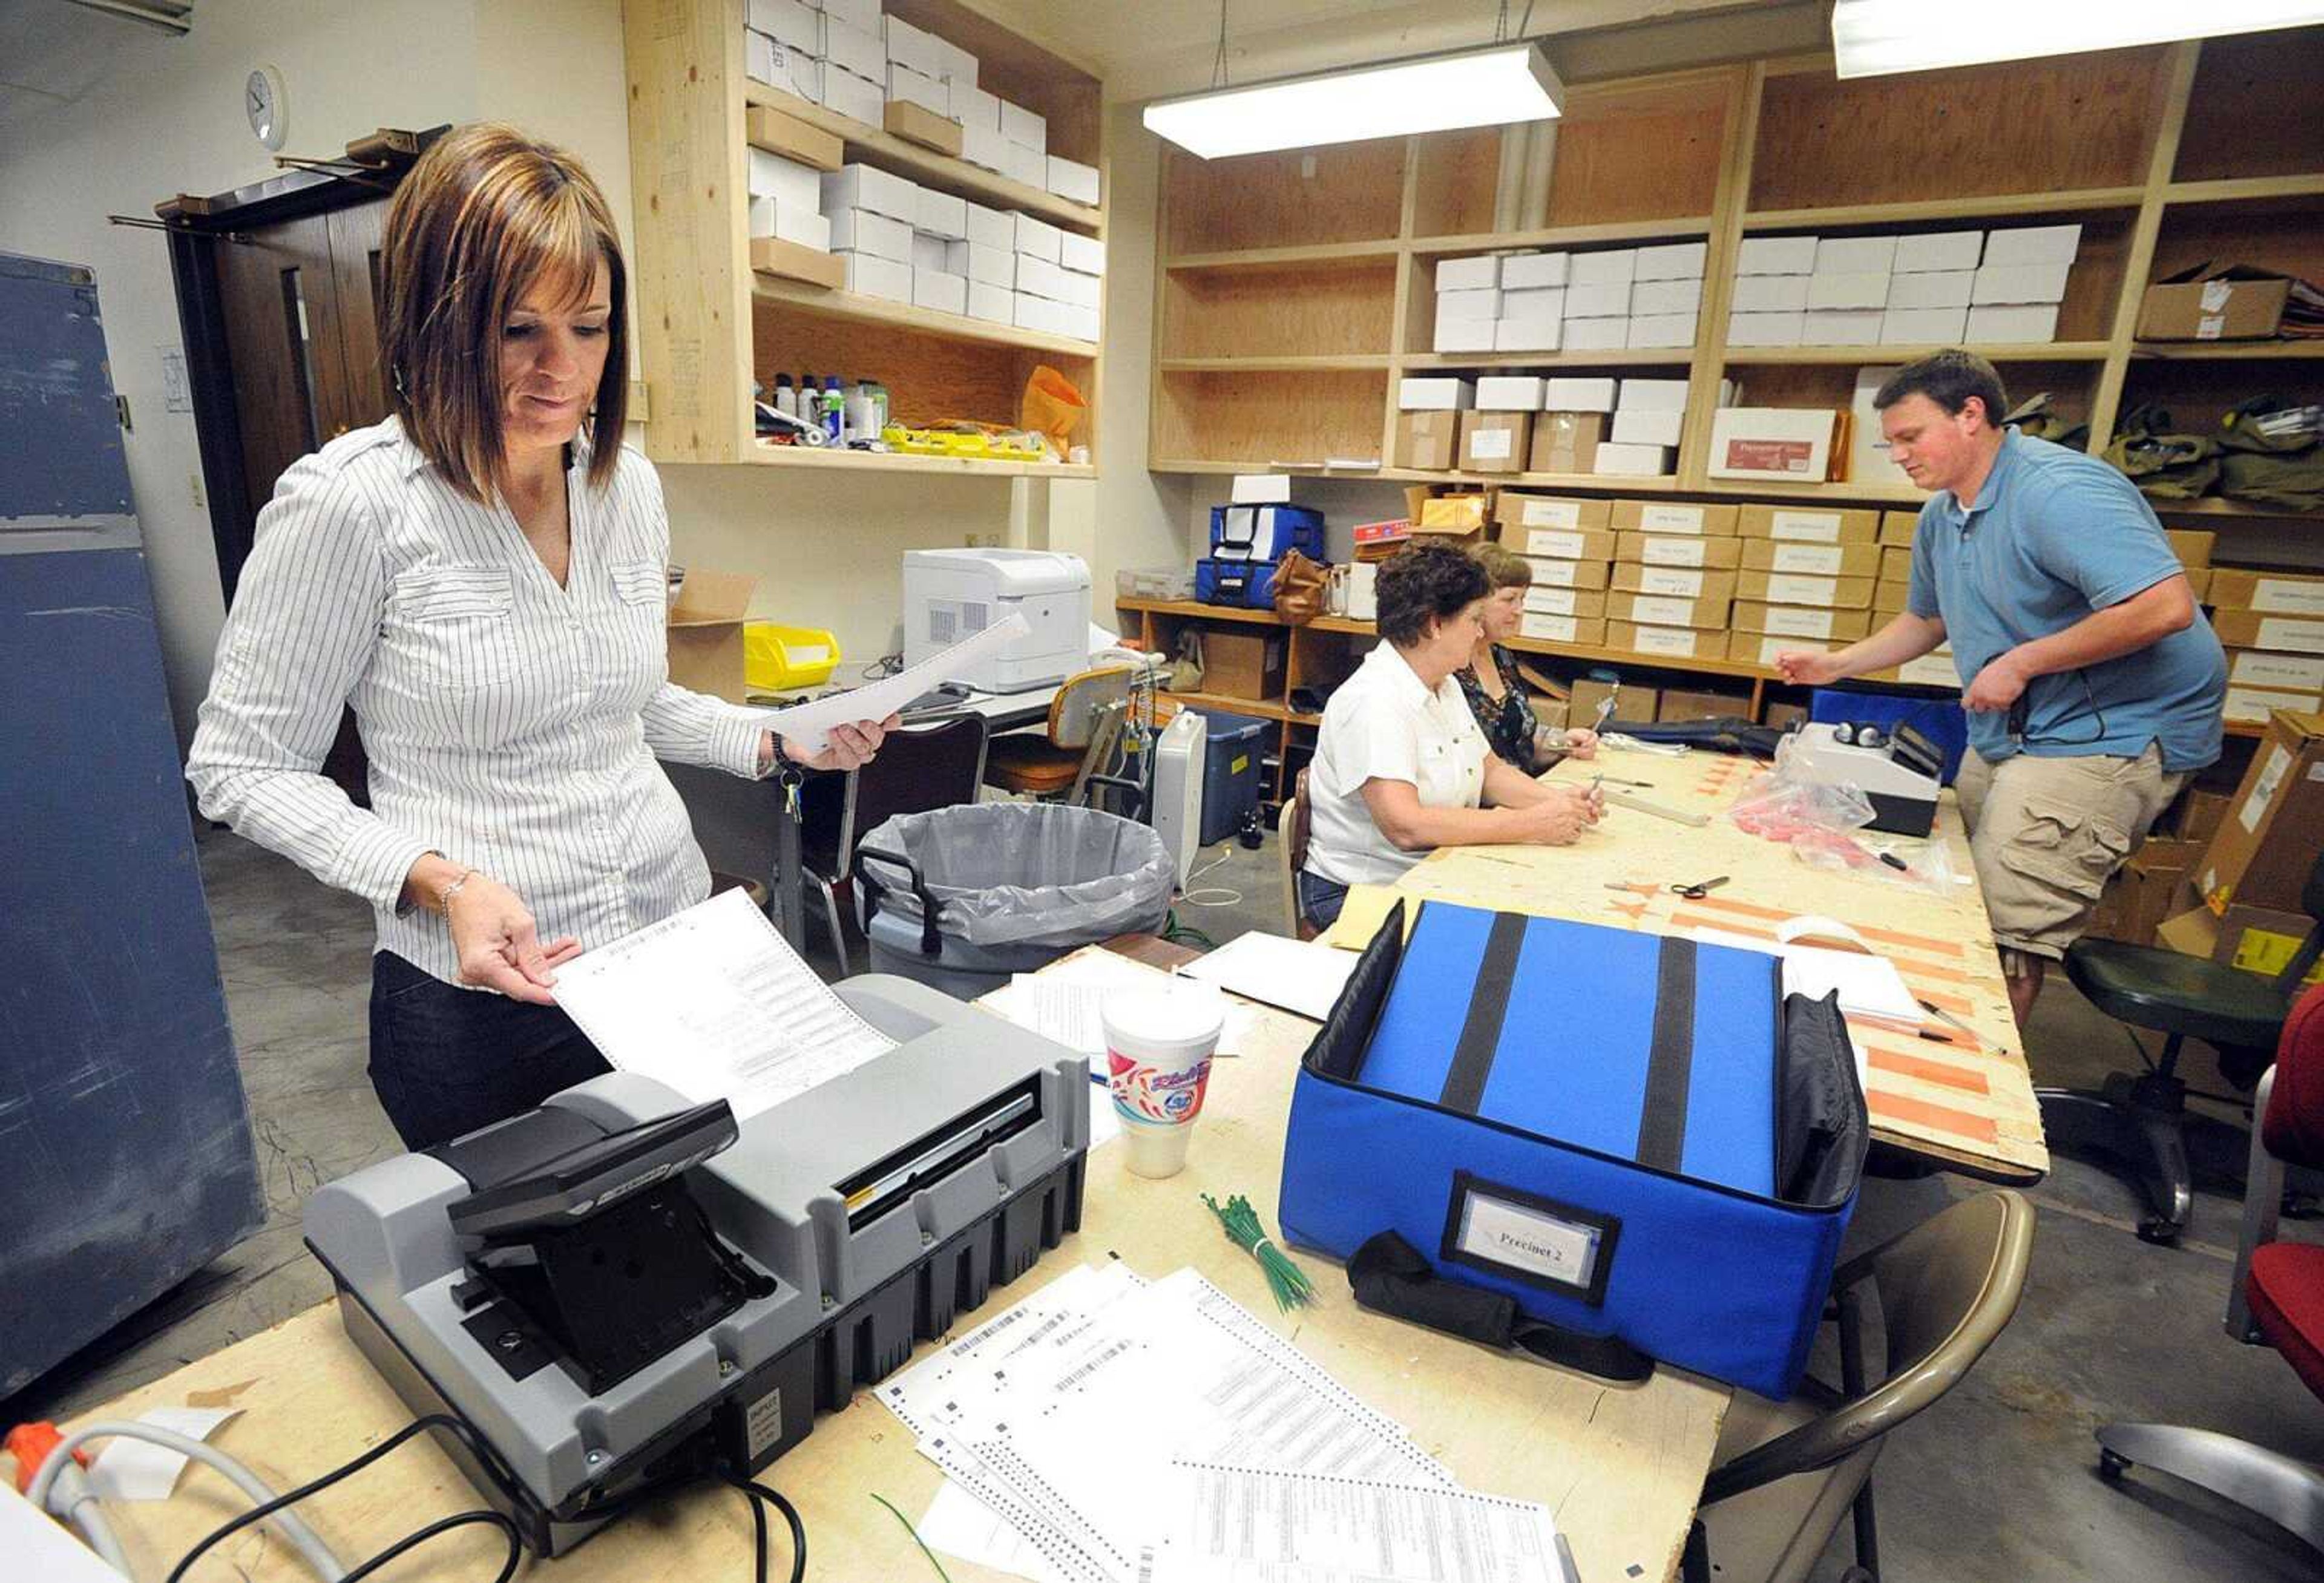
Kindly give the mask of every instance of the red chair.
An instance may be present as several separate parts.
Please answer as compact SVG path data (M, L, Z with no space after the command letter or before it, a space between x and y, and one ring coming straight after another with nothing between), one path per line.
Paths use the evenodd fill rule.
M2274 1064L2261 1080L2255 1098L2260 1125L2254 1132L2238 1254L2225 1328L2232 1338L2274 1347L2311 1392L2324 1400L2324 1246L2275 1240L2286 1166L2324 1167L2324 983L2303 994L2284 1024ZM2155 1424L2108 1424L2098 1429L2101 1475L2113 1481L2135 1464L2175 1475L2272 1520L2324 1554L2324 1469L2210 1431Z

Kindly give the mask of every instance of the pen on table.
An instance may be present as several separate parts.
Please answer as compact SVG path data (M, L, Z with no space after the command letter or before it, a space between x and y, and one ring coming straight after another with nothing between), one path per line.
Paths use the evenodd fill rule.
M1563 1531L1554 1533L1554 1542L1560 1570L1564 1583L1581 1583L1580 1574L1568 1541Z
M1960 1032L1977 1037L1976 1031L1962 1020L1925 999L1916 999L1918 1005L1923 1009Z

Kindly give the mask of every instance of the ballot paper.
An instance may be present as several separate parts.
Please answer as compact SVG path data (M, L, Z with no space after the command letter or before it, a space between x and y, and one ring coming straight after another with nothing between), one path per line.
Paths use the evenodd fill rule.
M824 750L833 726L865 721L880 722L952 676L964 672L988 653L1030 631L1022 615L1013 615L893 676L873 683L773 711L759 712L758 719L789 742L812 754Z
M1348 1392L1310 1359L1190 1269L1148 1285L1118 1266L1073 1273L878 1387L876 1394L953 1480L1002 1518L1049 1569L1075 1583L1134 1583L1144 1551L1166 1537L1156 1530L1174 1457L1226 1468L1287 1469L1397 1487L1452 1489L1450 1473L1415 1446L1401 1428Z
M1326 1020L1358 957L1319 942L1304 942L1252 931L1188 963L1181 971L1184 976L1213 982L1232 992L1319 1021Z
M556 999L613 1068L659 1080L695 1104L725 1098L740 1121L895 1049L895 1043L862 1019L816 977L738 888L586 953L557 970Z
M1477 1579L1483 1583L1563 1583L1552 1514L1541 1505L1458 1490L1325 1477L1296 1470L1253 1470L1211 1466L1178 1459L1172 1468L1174 1498L1157 1503L1176 1522L1141 1557L1140 1583L1443 1583L1451 1579Z

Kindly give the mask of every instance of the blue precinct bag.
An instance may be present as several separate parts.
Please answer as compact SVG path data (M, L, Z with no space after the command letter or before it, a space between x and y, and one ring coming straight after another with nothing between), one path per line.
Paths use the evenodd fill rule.
M1762 953L1605 927L1427 902L1406 941L1401 902L1364 952L1295 1081L1279 1200L1280 1225L1290 1242L1348 1261L1365 1305L1507 1344L1513 1302L1528 1348L1615 1377L1638 1377L1655 1359L1782 1399L1803 1372L1861 1177L1869 1122L1838 1000L1782 996L1777 961ZM1382 1245L1416 1265L1399 1300L1375 1302ZM1442 1319L1445 1305L1472 1300L1504 1311L1496 1333Z
M1195 596L1198 602L1238 608L1273 610L1275 603L1274 583L1277 566L1274 561L1222 560L1206 557L1197 560L1195 567Z
M1325 559L1325 532L1323 513L1311 509L1285 504L1214 506L1211 511L1210 557L1226 561L1274 562L1294 548L1319 563Z

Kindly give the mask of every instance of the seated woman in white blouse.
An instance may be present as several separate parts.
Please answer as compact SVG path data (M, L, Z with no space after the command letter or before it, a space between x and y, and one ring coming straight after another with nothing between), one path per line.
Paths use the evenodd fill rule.
M1331 694L1308 778L1310 844L1296 882L1302 916L1323 926L1335 920L1351 884L1392 882L1434 847L1468 844L1570 843L1600 815L1601 802L1577 787L1541 783L1491 751L1453 675L1468 662L1480 635L1490 579L1472 556L1448 545L1425 545L1406 550L1380 566L1377 579L1379 642L1354 676Z
M422 1149L495 1121L608 1068L551 993L558 965L706 897L709 870L657 755L752 778L793 764L847 770L869 760L894 720L840 726L822 754L805 756L765 730L752 713L669 683L665 643L669 528L654 468L623 444L626 274L606 200L578 161L505 125L476 124L444 135L400 186L385 224L382 350L397 415L334 439L286 471L258 520L187 768L204 813L373 904L379 930L370 1008L372 1083L407 1147ZM371 807L359 809L319 768L350 704L369 758Z

